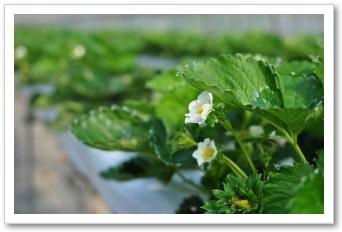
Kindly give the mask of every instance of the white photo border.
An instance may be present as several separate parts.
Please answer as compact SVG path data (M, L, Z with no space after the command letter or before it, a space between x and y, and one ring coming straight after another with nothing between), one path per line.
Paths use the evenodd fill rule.
M144 5L142 13L142 5L13 5L7 4L5 8L5 106L5 161L5 223L10 224L334 224L334 139L333 135L334 127L334 12L333 5ZM324 167L325 171L324 186L324 214L296 215L269 214L251 215L219 215L205 214L201 215L153 214L112 214L108 215L102 214L15 214L14 209L14 121L13 117L14 107L14 32L14 14L324 14L324 88L329 91L324 92L325 105L324 114L324 142L325 156Z

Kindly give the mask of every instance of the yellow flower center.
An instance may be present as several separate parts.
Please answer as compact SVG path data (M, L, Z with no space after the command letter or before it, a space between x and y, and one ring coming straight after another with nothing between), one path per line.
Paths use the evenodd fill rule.
M202 114L202 113L204 110L203 105L200 105L198 108L196 113L198 114Z
M203 154L203 156L205 160L210 159L213 155L215 151L213 148L209 147L207 148L206 149Z

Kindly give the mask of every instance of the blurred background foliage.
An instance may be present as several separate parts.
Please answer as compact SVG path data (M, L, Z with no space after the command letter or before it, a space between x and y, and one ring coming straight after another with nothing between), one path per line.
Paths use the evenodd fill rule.
M36 107L53 107L58 110L59 115L52 125L58 130L65 130L71 119L100 105L111 105L128 99L151 100L152 90L144 86L146 82L164 71L190 60L216 56L229 53L233 54L240 53L260 54L270 57L281 57L282 61L301 60L309 60L308 54L315 55L323 55L323 35L297 35L284 38L278 35L257 31L252 31L245 33L231 33L215 35L207 35L196 32L163 32L149 31L145 32L129 30L102 30L90 31L62 28L37 28L15 27L15 66L16 76L21 86L48 85L53 89L48 94L37 91L32 98L32 104Z

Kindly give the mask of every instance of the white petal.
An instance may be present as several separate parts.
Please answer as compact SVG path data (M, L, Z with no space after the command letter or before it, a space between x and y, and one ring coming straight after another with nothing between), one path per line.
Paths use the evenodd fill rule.
M201 124L206 120L203 120L199 114L188 113L190 114L186 114L185 123L196 123Z
M186 117L185 120L186 125L188 123L198 123L198 120L194 120L194 118L192 117Z
M213 100L213 97L211 93L207 91L203 91L198 97L199 98L197 98L199 102L203 104L204 103L208 103L212 104Z
M211 142L212 141L208 138L205 138L203 142L206 146L207 147Z
M197 146L199 148L196 150L201 150L203 152L207 145L203 142L199 142Z
M203 153L207 147L208 147L210 143L210 139L209 138L205 138L207 139L204 139L204 141L198 143L198 149L201 149Z
M197 112L197 110L199 106L199 104L197 100L192 100L194 101L190 102L188 108L190 112Z
M205 160L203 158L202 153L203 155L203 150L199 149L198 149L194 151L192 155L197 161L199 166L205 162Z
M210 141L210 145L208 145L216 151L216 146L214 142L215 141ZM209 140L209 139L208 138L208 140Z
M211 111L212 105L208 104L204 104L202 105L203 111L201 115L201 119L202 118L206 119L208 115L209 115Z

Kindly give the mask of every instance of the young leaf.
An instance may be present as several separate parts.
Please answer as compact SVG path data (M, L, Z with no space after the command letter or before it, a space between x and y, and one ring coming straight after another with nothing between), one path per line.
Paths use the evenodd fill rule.
M223 184L223 190L219 189L213 189L213 195L218 199L206 201L203 207L209 213L225 213L229 214L236 213L257 213L262 211L262 189L263 183L257 173L254 173L245 180L243 178L234 176L229 174Z
M140 151L150 151L148 139L148 132L150 124L149 121L146 121L139 117L136 112L130 110L125 108L120 108L114 106L110 108L106 107L102 107L89 113L74 121L71 126L71 132L82 142L90 146L101 149L108 150Z

